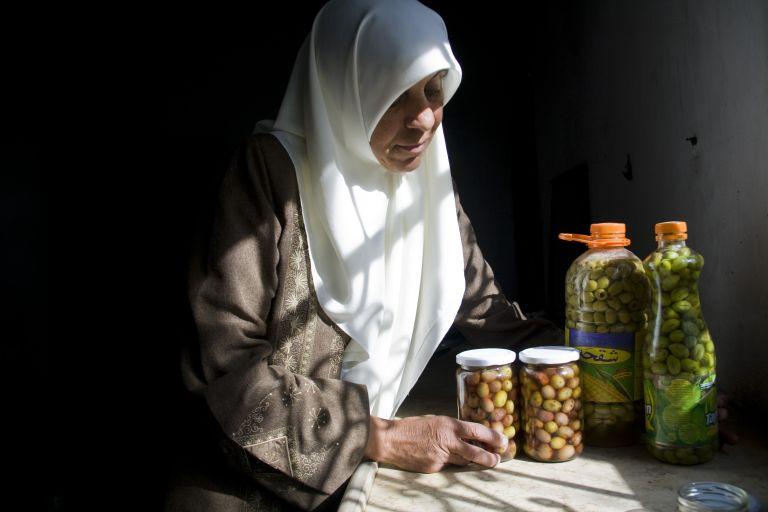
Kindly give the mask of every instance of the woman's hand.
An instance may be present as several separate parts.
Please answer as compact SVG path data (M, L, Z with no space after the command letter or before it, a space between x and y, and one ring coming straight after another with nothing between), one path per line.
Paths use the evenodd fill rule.
M438 472L448 464L465 465L471 462L487 467L494 467L500 462L500 456L480 447L470 444L465 440L474 440L482 442L491 449L505 451L509 441L504 435L480 424L460 420L446 416L433 416L429 415L390 420L371 416L371 424L370 435L365 455L370 459L394 465L406 470L425 473Z
M728 444L732 445L738 443L739 437L735 433L723 428L723 423L728 419L728 397L725 393L719 392L717 398L718 426L719 436L721 445Z

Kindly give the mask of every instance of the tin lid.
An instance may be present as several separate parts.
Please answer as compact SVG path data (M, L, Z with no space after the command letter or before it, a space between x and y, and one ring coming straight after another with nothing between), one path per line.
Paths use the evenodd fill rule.
M576 348L560 346L542 346L523 350L520 354L520 361L527 364L564 364L576 361L580 358L580 353Z
M488 367L499 366L512 363L516 358L516 354L513 350L493 348L475 349L464 351L456 355L456 363L462 366L469 367Z

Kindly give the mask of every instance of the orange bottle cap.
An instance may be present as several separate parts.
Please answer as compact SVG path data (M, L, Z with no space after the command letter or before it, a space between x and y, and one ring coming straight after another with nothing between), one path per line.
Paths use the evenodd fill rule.
M590 225L590 232L593 237L606 238L620 238L625 236L626 228L624 223L598 223Z
M589 248L608 247L622 247L629 246L632 241L625 237L626 231L625 223L597 223L590 226L590 235L573 234L563 233L559 234L559 239L567 241L574 241L587 244Z
M655 232L657 241L687 240L687 224L683 221L668 221L655 224Z

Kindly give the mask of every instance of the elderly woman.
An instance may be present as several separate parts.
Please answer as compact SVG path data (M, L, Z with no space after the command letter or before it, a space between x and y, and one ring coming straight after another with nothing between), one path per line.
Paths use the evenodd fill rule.
M392 419L451 325L456 325L474 346L513 347L526 340L556 341L560 330L542 319L528 319L504 297L481 253L452 181L442 123L443 109L459 87L462 71L452 52L443 21L436 13L414 0L333 0L322 8L300 50L276 121L262 121L237 155L223 181L209 243L194 259L189 294L200 343L184 354L185 385L200 400L211 419L211 439L200 440L216 446L200 473L179 483L169 495L168 506L175 509L240 510L244 503L311 509L329 505L362 460L384 461L412 471L435 472L449 464L496 465L507 439L483 425L438 416ZM488 449L466 442L480 440Z

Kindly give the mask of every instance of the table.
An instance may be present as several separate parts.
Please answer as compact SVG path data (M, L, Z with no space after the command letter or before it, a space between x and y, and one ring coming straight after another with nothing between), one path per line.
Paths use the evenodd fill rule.
M738 445L724 447L711 462L693 466L675 466L657 461L640 445L618 448L601 448L586 446L582 455L571 461L559 463L541 463L527 457L522 451L518 440L518 456L491 469L483 469L475 465L465 467L451 466L436 474L411 473L389 465L363 464L349 484L341 511L364 510L368 512L493 510L520 511L658 511L676 510L677 489L685 483L693 481L717 481L730 483L746 490L759 502L768 505L768 447L763 439L743 421L729 421L728 426L742 437ZM439 357L434 358L398 412L398 418L426 414L456 415L455 394L455 353L470 347L458 346Z

